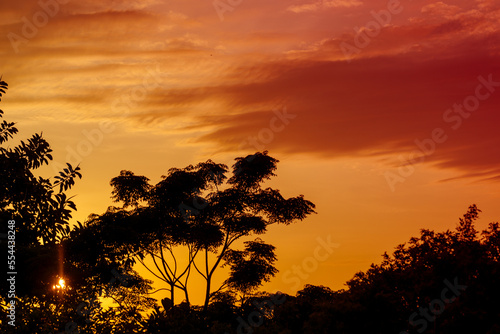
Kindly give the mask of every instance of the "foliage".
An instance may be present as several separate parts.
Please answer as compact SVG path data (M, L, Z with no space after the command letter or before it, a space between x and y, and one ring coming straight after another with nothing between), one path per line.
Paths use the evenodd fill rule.
M497 333L500 326L500 307L496 301L500 296L500 289L497 284L500 271L498 252L500 245L500 228L498 223L492 223L480 234L475 230L474 223L481 211L472 204L454 231L436 232L426 229L422 230L419 237L412 237L407 244L398 245L392 255L384 254L381 264L373 264L367 271L357 273L347 284L348 289L335 292L324 288L306 286L304 290L298 292L296 298L290 299L277 310L273 322L281 332L293 333L423 333ZM452 298L453 294L446 281L452 285L457 284L461 286L458 297ZM433 314L432 305L439 305L439 300L445 305L443 310L435 309ZM442 300L443 293L450 300ZM426 310L431 322L425 318Z
M275 189L261 187L262 182L273 177L278 161L264 152L236 159L231 177L227 179L228 168L223 164L217 164L210 160L183 168L171 168L157 185L149 185L147 177L134 175L131 171L121 171L120 176L111 179L112 199L123 202L123 208L110 208L105 214L92 216L86 223L77 239L81 239L86 229L101 231L93 234L99 239L83 238L94 245L89 247L109 257L126 259L129 263L139 262L160 280L166 283L171 294L170 300L175 301L174 291L180 288L189 304L188 282L192 271L196 270L206 281L205 312L212 296L223 289L230 288L245 294L256 289L276 274L274 246L266 244L260 239L245 242L245 249L240 251L233 248L233 244L241 238L264 234L270 224L288 224L303 219L314 211L314 204L304 199L302 195L286 199ZM215 290L212 286L212 278L216 269L224 265L230 266L230 277ZM182 264L178 261L174 251L179 248L187 253L188 262ZM149 268L144 260L148 256L155 265ZM94 254L97 264L105 260L98 254ZM125 210L132 205L132 210Z
M261 292L251 294L237 307L235 297L228 292L219 293L213 298L206 315L205 332L225 334L246 333L264 334L271 333L304 334L321 333L327 334L334 333L350 334L361 333L446 333L498 333L500 329L500 307L497 302L500 296L498 281L500 273L499 253L500 247L500 224L492 223L481 234L475 230L474 223L481 211L472 204L454 231L436 232L424 228L418 237L411 238L409 242L398 246L391 255L384 254L381 264L373 264L367 271L357 273L347 284L348 290L333 291L327 287L307 285L294 296L283 295L284 302L271 304L273 295ZM181 315L162 313L177 330L184 325L181 320L188 315L192 324L201 316L202 311L192 307L189 312ZM157 328L170 328L156 322ZM454 293L450 286L460 286ZM439 310L439 300L444 304L444 308ZM191 333L204 332L196 330Z
M75 203L62 191L70 188L76 177L80 177L79 167L73 168L69 163L66 170L60 173L61 178L53 182L49 179L34 175L35 170L49 162L52 158L50 146L40 134L35 134L26 142L22 141L15 147L6 146L18 131L13 122L3 121L0 132L0 197L0 219L2 223L0 233L7 234L9 220L14 220L16 241L15 246L17 252L15 267L19 268L19 275L16 283L18 296L28 295L43 298L43 290L49 288L57 278L58 273L57 266L58 254L57 245L70 231L69 222L72 210L76 210ZM6 91L8 86L4 81L0 81L0 99ZM0 295L6 297L6 287L4 279L0 287ZM37 282L29 280L34 275L40 278ZM53 190L58 185L63 186L57 191ZM0 117L3 117L3 111L0 111ZM26 272L26 268L31 268L30 272Z
M150 189L149 180L148 178L141 176L135 176L133 172L123 170L118 177L113 178L110 183L113 188L112 199L116 202L122 201L124 203L124 207L132 206L137 207L140 200L146 200Z
M228 250L225 255L226 264L230 265L231 272L230 276L225 283L234 290L246 293L250 292L258 288L262 282L269 282L272 277L278 272L274 265L276 258L274 251L275 247L265 243L259 239L245 242L245 248L243 251L233 250Z
M39 134L35 134L26 141L21 141L15 146L8 145L18 132L14 122L3 121L0 125L0 218L0 234L15 233L15 263L10 271L16 271L16 328L7 324L7 309L9 285L5 277L0 284L0 333L35 333L64 332L76 325L81 333L110 332L120 333L129 332L130 326L139 326L139 318L152 306L153 300L145 296L150 288L150 282L144 280L131 270L130 264L108 256L107 266L93 266L91 262L82 261L81 257L85 250L72 236L81 233L81 224L71 232L70 219L77 206L66 193L74 185L77 178L81 178L80 167L69 164L51 180L35 174L38 169L52 160L50 144ZM102 308L99 297L109 297L119 302L119 306L108 310ZM114 276L113 272L135 277L125 289ZM0 80L0 101L8 86L6 82ZM66 280L66 288L54 288L61 276ZM15 229L9 231L7 221L15 221ZM7 254L7 242L1 240L3 254ZM97 329L105 324L109 327L104 332ZM86 305L84 314L77 308ZM120 319L120 324L115 324L113 319ZM0 110L0 119L5 113ZM87 230L87 237L93 231ZM107 331L112 324L113 331Z

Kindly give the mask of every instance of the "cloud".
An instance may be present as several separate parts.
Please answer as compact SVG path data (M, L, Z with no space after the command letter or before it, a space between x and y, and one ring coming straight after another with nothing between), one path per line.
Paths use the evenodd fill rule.
M434 3L429 4L422 7L421 12L422 13L440 17L449 18L453 17L453 16L461 11L461 8L457 6L453 5L446 4L443 2L439 1Z
M417 143L432 137L432 130L442 127L447 137L446 142L436 146L435 152L426 157L425 162L437 167L461 171L464 177L497 178L500 168L500 158L496 152L500 142L495 126L500 120L500 89L481 103L478 109L455 129L444 118L445 112L474 93L479 82L477 77L492 75L495 82L500 82L500 66L498 62L500 39L490 28L497 13L480 13L469 11L467 15L457 13L440 21L416 20L406 25L386 27L384 34L350 63L343 61L338 52L338 39L323 41L300 55L291 53L291 57L233 69L235 75L240 74L241 84L216 85L177 93L185 101L189 99L203 103L216 100L225 104L212 110L209 116L201 116L185 130L203 132L195 141L199 143L212 143L222 151L237 151L246 146L253 150L261 148L250 145L269 125L275 107L284 106L297 117L282 131L274 134L272 141L258 144L272 151L311 154L329 158L343 156L377 156L393 165L401 164L397 156L407 157L418 148ZM232 111L224 116L225 110Z
M376 35L347 62L339 45L346 42L355 45L356 32L349 26L373 20L369 11L377 5L356 2L328 1L297 5L296 11L282 11L282 4L268 4L275 12L265 12L263 22L252 22L263 11L241 5L228 14L235 17L221 23L210 5L203 7L190 5L166 8L154 1L142 2L108 1L104 3L92 1L88 7L75 2L54 18L15 55L5 39L0 42L0 48L12 90L6 99L22 117L29 117L27 110L36 110L38 117L62 121L83 122L118 116L131 129L152 129L191 137L192 144L212 145L222 151L257 150L248 138L257 138L270 128L276 109L286 108L295 117L281 130L273 133L271 140L257 144L272 151L308 154L327 158L361 156L374 157L391 165L399 165L398 155L408 156L415 148L415 141L429 138L436 127L444 128L449 139L424 161L439 168L456 169L464 175L496 178L500 160L494 152L500 143L495 126L498 122L499 93L494 94L455 131L443 119L444 112L474 92L479 76L491 75L500 82L498 58L500 53L499 12L483 1L467 6L461 1L450 5L437 1L415 10L409 7ZM149 89L128 107L126 117L112 107L118 98L122 106L147 77L148 69L157 65L161 68L154 78L159 85ZM21 1L22 5L11 6L16 16L36 9L36 2ZM10 31L20 31L22 24L11 17L1 28L0 34L5 35ZM354 23L346 19L347 12L323 10L349 6L359 22ZM344 23L330 29L333 15ZM315 15L293 15L313 9ZM306 33L302 32L301 24L312 28Z
M355 0L322 0L312 3L308 3L297 5L288 6L287 10L296 13L311 12L325 9L330 8L345 8L361 6L363 4L361 1Z

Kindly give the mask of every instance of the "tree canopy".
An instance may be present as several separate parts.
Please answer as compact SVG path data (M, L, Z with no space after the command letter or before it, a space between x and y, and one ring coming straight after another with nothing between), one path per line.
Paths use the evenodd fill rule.
M8 324L8 308L10 285L4 272L0 287L0 332L5 333L38 333L61 332L80 328L82 333L104 332L98 329L106 324L110 327L110 318L123 319L120 324L112 326L116 332L121 329L139 326L137 321L131 321L153 304L144 295L150 288L149 283L136 274L122 259L113 259L104 266L95 266L83 256L85 249L80 247L73 237L80 229L70 227L70 219L77 206L67 194L77 179L81 178L80 167L68 164L54 178L46 178L37 174L40 167L49 164L52 159L50 144L40 134L36 134L14 146L8 145L18 132L14 122L3 120L0 124L0 219L0 234L10 238L1 238L2 254L10 254L9 272L15 272L15 327ZM99 297L115 298L120 306L110 310L103 310ZM9 85L0 78L0 102ZM116 277L130 277L126 290ZM5 115L0 109L0 119Z
M287 224L302 220L314 211L314 204L300 196L285 199L277 189L262 187L263 182L274 176L278 161L264 152L258 152L252 155L237 158L230 177L225 176L229 170L227 166L210 160L183 168L171 168L157 185L150 185L147 177L135 175L132 171L121 171L119 175L111 180L112 198L117 202L123 202L122 208L113 207L101 216L93 216L82 230L96 228L101 230L99 244L109 248L111 253L124 255L133 263L139 262L160 280L166 283L171 295L170 300L175 301L174 290L183 292L186 302L190 303L188 286L190 275L194 272L202 276L206 283L205 310L214 294L224 289L230 289L243 294L248 294L275 275L275 247L266 243L260 238L245 241L243 250L234 249L233 245L241 238L264 234L271 224ZM227 265L230 269L229 278L214 288L212 278L217 268ZM173 249L184 249L188 259L183 265L177 259ZM147 265L145 260L148 256L155 265Z

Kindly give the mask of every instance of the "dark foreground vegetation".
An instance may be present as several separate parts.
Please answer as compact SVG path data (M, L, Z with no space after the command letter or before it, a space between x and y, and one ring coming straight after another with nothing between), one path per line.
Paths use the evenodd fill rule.
M50 145L38 133L14 146L8 143L18 132L13 123L3 121L0 125L0 210L1 253L16 259L4 267L0 287L0 333L256 333L500 333L500 289L499 285L500 225L492 222L482 233L476 230L474 224L481 210L471 205L454 230L442 232L422 230L420 235L397 247L392 254L384 254L381 263L353 276L345 290L333 291L327 287L307 285L294 296L277 293L259 292L259 287L276 274L274 246L266 243L261 238L270 224L286 225L303 220L314 211L314 204L299 196L285 199L278 190L260 187L262 183L274 175L278 161L263 152L236 159L231 171L227 166L209 161L181 169L171 168L159 183L151 185L148 178L126 170L111 180L112 198L122 206L110 207L103 215L92 215L84 222L71 227L69 221L76 206L66 193L81 176L79 167L68 165L53 179L35 176L35 170L52 160ZM199 306L190 304L189 277L200 275L205 283L205 303ZM153 298L152 282L142 278L136 270L142 266L149 270L169 293L169 297L159 301ZM219 286L211 278L221 266L229 268L228 278ZM113 307L103 307L103 297L114 300ZM7 84L0 80L0 99L7 89ZM180 249L188 260L183 262L175 256ZM243 249L234 248L237 240L245 240ZM179 304L172 303L179 296L185 300ZM9 272L16 272L14 285Z

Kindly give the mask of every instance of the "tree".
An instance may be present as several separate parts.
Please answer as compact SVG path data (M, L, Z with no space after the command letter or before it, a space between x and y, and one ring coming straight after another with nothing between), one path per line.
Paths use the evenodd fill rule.
M259 238L253 241L246 241L244 250L240 251L230 249L226 252L224 260L230 265L231 275L225 282L228 287L234 290L247 294L259 287L263 281L267 282L278 272L274 265L276 258L274 251L276 247L266 244Z
M8 325L8 308L10 286L5 277L0 284L0 332L5 333L38 333L61 332L78 327L81 333L106 332L114 333L131 332L131 327L137 328L144 312L152 305L153 299L144 297L150 289L149 282L144 280L131 270L131 264L124 258L106 258L106 254L100 255L108 261L97 267L81 255L85 250L84 238L76 238L82 234L81 224L71 229L70 220L76 205L66 193L74 184L76 179L82 177L79 166L74 167L69 164L52 179L36 175L38 169L52 160L50 144L39 133L13 147L7 144L19 132L14 123L3 120L0 125L0 234L6 237L1 240L3 253L12 256L10 271L17 272L15 279L16 296L15 301L16 327ZM118 307L107 310L102 309L99 296L113 298L119 303ZM0 100L7 90L8 84L0 79ZM126 288L116 277L133 277ZM55 286L61 278L65 280L64 286ZM93 229L86 229L87 238ZM109 326L104 331L98 330L105 325ZM120 325L111 319L121 319ZM0 119L5 113L0 109Z
M12 147L7 144L19 132L14 123L3 120L0 127L0 221L2 221L0 233L6 237L2 242L4 254L8 251L12 258L9 270L16 273L16 313L18 317L18 332L51 330L51 324L40 320L49 318L48 314L58 313L62 322L68 313L64 310L58 309L55 305L61 302L60 296L55 294L52 287L62 275L62 268L59 264L61 242L70 231L69 222L72 210L76 210L75 204L64 192L73 186L75 178L81 178L80 168L69 165L52 180L35 175L36 170L43 165L48 164L52 159L50 146L41 134L35 134L26 141L22 141L16 146ZM0 298L2 311L7 307L9 286L4 278L0 285ZM7 323L6 313L2 312L2 331L13 330ZM0 79L0 102L8 87L6 82ZM5 113L0 109L0 119Z
M57 180L53 183L48 179L34 176L33 171L52 160L51 150L49 145L43 138L41 134L34 134L27 142L21 141L19 145L12 148L2 146L18 132L14 122L4 121L0 125L0 173L0 213L4 221L17 219L16 228L23 238L18 238L18 244L53 244L60 241L60 237L69 231L68 221L71 217L71 210L76 210L76 206L63 191L69 189L74 183L74 179L81 176L79 167L73 168L70 164L54 178ZM0 81L0 98L7 88L7 83ZM54 188L59 186L59 191L55 193ZM0 119L4 112L0 109Z
M348 289L334 292L327 288L307 285L293 297L287 296L286 302L275 308L271 321L260 327L253 329L253 333L342 333L346 334L367 333L396 333L400 334L417 333L498 333L500 329L500 307L497 302L500 297L498 282L500 275L500 225L496 222L480 233L474 228L480 212L476 205L471 205L454 230L438 232L422 228L419 236L411 238L408 242L397 246L392 254L385 253L381 264L372 264L368 270L356 274L347 283Z
M189 276L195 270L206 282L204 308L205 312L213 295L227 288L244 294L253 291L276 274L274 247L259 239L246 241L244 250L237 250L232 246L241 238L264 234L271 224L289 224L303 219L314 211L314 204L300 196L285 199L278 190L261 187L262 183L273 176L278 160L259 152L252 155L237 158L230 178L225 177L228 171L227 165L214 163L210 160L181 169L173 167L155 186L149 185L147 177L134 175L131 171L124 171L111 180L113 199L123 202L123 208L110 208L105 214L91 218L87 225L98 226L103 231L114 231L114 233L103 232L102 243L124 254L129 254L131 261L142 263L153 275L167 284L171 301L174 301L174 292L177 288L183 292L189 304ZM229 278L218 287L213 288L213 278L215 271L223 265L230 266ZM188 260L181 264L173 250L185 250ZM148 256L154 265L147 265L145 260Z
M500 307L494 301L500 297L500 290L497 283L500 272L500 263L497 255L499 230L498 223L493 223L479 235L474 226L480 212L476 205L471 205L459 222L455 230L436 232L426 229L422 229L419 237L412 237L408 243L398 245L392 255L385 253L381 264L372 266L365 272L359 272L346 284L349 288L345 294L355 306L354 318L364 318L363 323L352 322L349 326L353 333L367 331L389 333L420 333L424 331L431 333L468 333L472 332L493 333L499 324Z
M4 121L0 125L0 179L0 208L1 232L15 237L15 251L19 254L16 258L16 265L21 271L30 261L36 263L33 258L24 255L28 255L38 257L40 269L47 263L40 254L46 254L57 262L57 245L70 230L69 223L72 210L76 210L75 204L65 193L74 183L75 178L81 178L80 167L73 168L70 164L56 177L54 183L49 179L34 175L34 171L52 159L50 146L40 134L35 134L26 142L22 141L15 147L4 146L18 131L13 122ZM43 289L51 285L59 273L57 269L52 272L42 276L44 284L36 284L22 278L32 276L34 273L20 275L16 283L19 295L36 293L36 289ZM0 80L0 101L8 86L6 82ZM0 119L5 113L0 109ZM0 295L5 296L5 292L3 288ZM15 222L8 226L7 221ZM1 287L5 288L4 280ZM53 190L58 187L58 191Z

